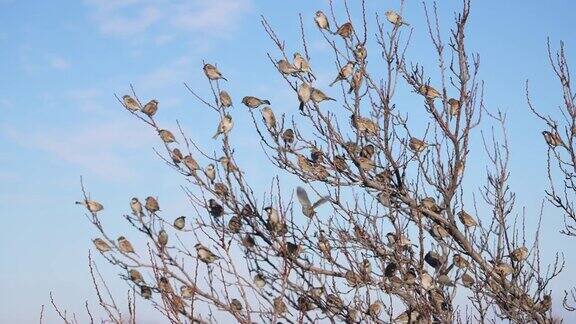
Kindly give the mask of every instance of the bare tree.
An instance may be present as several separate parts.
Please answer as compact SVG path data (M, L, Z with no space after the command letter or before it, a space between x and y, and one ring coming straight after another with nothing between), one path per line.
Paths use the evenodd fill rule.
M178 131L164 129L156 120L158 101L142 101L135 91L117 99L127 111L158 134L164 150L156 153L188 183L183 188L196 215L188 218L166 219L153 193L145 199L131 198L131 212L123 216L135 228L130 237L140 234L146 241L147 250L135 250L127 237L112 238L99 216L104 206L92 199L82 186L88 218L100 234L93 242L106 260L123 271L125 280L172 323L207 322L355 322L399 323L492 322L500 321L552 323L550 282L565 267L560 254L551 265L540 264L539 227L527 230L524 211L516 211L514 191L510 188L505 113L488 109L483 98L483 83L479 78L480 58L466 47L465 38L471 0L463 0L461 10L454 14L453 27L447 35L440 29L437 8L424 5L428 30L413 30L403 18L402 10L371 14L366 11L364 1L356 3L361 17L354 21L348 1L338 16L332 3L313 17L300 17L301 50L290 50L265 17L261 21L275 48L267 56L300 103L293 116L274 116L274 105L264 98L230 96L225 87L233 82L214 64L205 63L204 70L212 96L205 98L193 86L185 85L193 96L221 119L214 137L222 147L211 154L198 140L188 137L178 122ZM268 192L254 192L249 176L236 160L233 115L249 114L271 165L302 183L287 196L279 176L272 179ZM563 50L552 64L562 82L569 124L565 134L570 140L559 140L550 150L565 175L565 188L573 190L575 157L572 142L576 115ZM331 51L338 99L327 96L316 80L313 63L321 59L309 56L304 19L312 19ZM485 183L476 188L463 185L471 150L483 150L489 158ZM409 57L412 33L427 33L432 41L431 51L437 56L438 66L426 67ZM422 107L412 107L427 126L419 129L394 97L399 87L405 87L422 100ZM548 198L574 221L573 200L558 194L552 182ZM120 323L125 321L110 295L97 294L110 322ZM552 139L560 138L559 123L538 115L550 125ZM484 147L472 147L470 138L477 132L482 136ZM479 132L480 123L498 125L490 133ZM559 149L571 155L569 163ZM90 259L91 274L96 269ZM132 306L130 320L135 321Z

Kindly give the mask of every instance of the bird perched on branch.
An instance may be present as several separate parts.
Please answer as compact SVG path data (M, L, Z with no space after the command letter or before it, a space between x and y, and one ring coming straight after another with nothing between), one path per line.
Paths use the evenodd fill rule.
M293 54L293 65L299 72L303 72L310 73L310 67L308 61L299 53L297 52Z
M298 89L298 98L300 102L299 108L301 112L302 111L303 111L305 105L309 102L311 98L312 88L308 83L305 82L304 81Z
M173 224L174 228L180 230L184 229L186 223L185 219L187 218L185 216L181 216L175 219Z
M543 131L542 134L543 135L546 142L549 146L553 148L558 146L562 144L563 142L560 136L557 132Z
M141 111L145 114L150 117L153 117L156 113L158 109L158 101L156 100L150 100L149 102L145 104Z
M270 101L268 100L263 100L256 97L250 96L246 96L242 99L242 103L249 108L253 109L258 107L264 104L269 105L270 105Z
M103 205L98 202L91 200L87 199L83 201L79 201L75 202L76 204L83 205L92 213L96 213L101 211L104 209Z
M165 129L162 129L158 131L158 133L163 142L167 144L170 143L177 142L174 135L170 131Z
M232 100L230 96L226 91L223 90L219 92L219 99L221 107L227 108L233 105Z
M469 227L474 227L478 225L478 222L469 214L463 210L461 210L458 214L458 216L463 225L468 228Z
M340 81L345 80L352 75L353 70L355 65L356 65L356 62L349 61L349 62L342 67L339 72L337 77L335 79L330 85L331 86Z
M133 197L130 202L130 206L132 211L132 214L139 217L143 216L143 210L142 205L138 199L139 198Z
M144 206L148 212L153 213L154 213L160 210L159 204L156 198L152 197L153 196L148 196L145 201L145 206Z
M337 29L336 34L340 35L343 38L349 38L352 36L353 32L353 27L351 23L349 22L347 22L343 24Z
M314 19L316 24L318 28L322 29L330 31L329 30L329 23L328 19L325 14L321 11L317 11L315 14L315 18Z
M274 113L270 107L268 106L267 106L262 109L262 116L268 130L274 130L276 127L276 119Z
M396 12L392 10L389 10L385 12L385 15L388 21L394 25L400 27L398 26L404 25L409 26L409 24L403 21L403 18Z
M227 79L223 77L221 73L214 65L208 63L204 65L203 69L206 76L209 80L214 80L223 79L227 81Z
M440 93L434 88L431 86L422 84L418 89L418 92L426 98L426 99L433 100L433 99L441 97Z
M297 196L302 208L302 212L306 217L312 218L316 213L315 209L323 204L329 200L329 196L322 197L313 204L310 201L307 193L304 188L298 186L296 190Z
M299 72L299 70L291 64L291 63L284 59L282 59L278 61L277 62L278 69L282 74L287 75L292 75L298 72Z
M199 243L198 242L195 246L195 247L197 254L198 259L207 264L213 263L214 262L220 258L217 256L206 247Z
M117 240L118 244L118 247L121 252L128 254L128 253L132 253L136 254L134 249L132 245L124 236L120 236Z
M310 97L313 102L317 104L323 101L336 101L335 99L330 97L325 94L320 90L315 88L312 88L311 95Z
M218 126L217 130L215 134L212 138L217 139L220 134L222 134L227 135L232 129L234 125L232 118L230 115L225 115L221 120Z
M124 104L125 108L132 112L134 112L140 110L140 104L133 98L129 95L124 95L122 98L123 106Z
M94 240L93 238L93 243L97 250L103 253L103 252L107 252L111 250L110 246L102 239L100 238L95 238Z

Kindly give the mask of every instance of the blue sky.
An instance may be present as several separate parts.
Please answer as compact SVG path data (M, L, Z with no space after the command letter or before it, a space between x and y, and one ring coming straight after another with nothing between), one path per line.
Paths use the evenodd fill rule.
M201 72L202 60L217 62L230 81L227 86L237 102L247 93L270 98L278 112L294 113L296 98L281 89L282 81L266 58L266 51L275 53L259 22L260 15L267 16L292 51L299 50L298 13L304 13L313 57L312 63L321 82L328 83L333 76L332 57L314 28L312 18L316 9L327 9L327 1L201 0L137 0L31 1L0 0L0 162L0 210L3 232L0 238L0 323L36 323L41 306L49 302L48 294L52 289L58 302L73 311L81 311L85 299L94 300L87 269L87 253L94 232L74 202L80 197L79 178L82 174L92 195L105 204L108 226L117 234L127 229L120 216L127 210L130 196L159 195L166 213L189 214L184 197L178 188L182 181L168 170L152 151L159 143L150 130L129 117L116 102L113 93L124 94L132 82L142 98L157 98L160 102L160 122L173 129L177 118L181 120L190 136L197 139L211 137L217 124L216 117L206 112L183 88L183 80L200 89L207 87ZM508 112L512 175L511 185L518 195L518 212L524 205L532 220L536 216L547 182L543 175L546 148L540 136L541 125L528 111L524 96L524 81L530 78L536 107L553 114L561 102L559 88L547 61L545 37L550 36L553 44L565 39L569 58L576 65L575 2L566 0L536 1L474 1L467 39L469 48L481 54L481 76L486 82L486 105L493 111L499 108ZM432 68L437 61L430 50L421 1L406 1L405 16L415 30L408 57ZM564 245L557 244L561 218L552 208L546 208L543 245L549 251L567 251L573 242L563 238ZM237 148L246 151L258 147L245 114L236 111ZM267 182L274 172L257 172L264 158L246 154L243 161L256 182ZM439 6L443 27L448 27L459 1L442 2ZM576 271L576 258L567 254L568 271L554 287L563 287ZM102 262L101 270L116 282L114 290L122 294L127 287L115 278L116 271ZM369 7L380 12L399 6L396 1L369 1ZM483 165L478 166L468 182L474 189L484 173ZM398 97L396 101L418 104L414 99ZM207 147L217 148L214 142L206 142ZM480 146L474 154L483 154Z

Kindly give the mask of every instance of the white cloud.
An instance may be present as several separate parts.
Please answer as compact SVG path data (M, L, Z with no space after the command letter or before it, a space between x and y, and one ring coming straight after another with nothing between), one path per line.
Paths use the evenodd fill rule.
M71 65L67 60L63 58L58 56L54 56L54 57L49 58L49 62L51 67L58 70L64 70L68 69Z
M231 31L243 15L249 12L252 6L250 0L126 0L84 0L91 9L92 15L102 33L109 36L124 37L139 36L152 30L152 35L148 35L155 43L160 44L170 41L174 38L173 34L197 31L205 35L221 34Z

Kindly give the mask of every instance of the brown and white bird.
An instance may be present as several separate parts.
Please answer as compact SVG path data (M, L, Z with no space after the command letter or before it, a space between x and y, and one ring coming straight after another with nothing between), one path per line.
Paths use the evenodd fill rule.
M318 28L326 30L329 30L329 22L327 17L322 11L318 11L315 13L315 17L314 19L316 24Z
M95 238L94 240L93 238L93 243L97 250L103 253L111 250L111 248L103 239L99 238Z
M217 218L221 217L224 213L224 209L222 205L219 204L216 200L211 198L211 199L208 200L208 209L211 216Z
M310 71L310 67L308 61L299 53L297 52L293 54L293 65L297 70L301 72L305 72L309 73Z
M349 22L347 22L343 24L337 29L336 34L337 34L343 38L349 38L352 36L353 32L353 27L351 23Z
M469 227L474 227L478 225L477 221L469 214L463 210L461 210L458 214L458 216L463 225L468 228Z
M317 104L323 101L336 101L335 99L330 97L325 94L320 90L315 88L312 88L311 95L310 97L313 102Z
M145 283L142 275L138 270L134 269L130 269L129 272L129 276L130 280L137 284L143 284Z
M409 26L409 24L403 21L403 18L396 12L392 10L389 10L385 12L385 15L388 21L394 25L400 27L398 26L404 25Z
M194 295L195 289L196 291L195 287L187 285L184 285L180 287L180 294L182 298L187 299L192 299Z
M265 279L263 275L258 273L254 276L253 281L257 288L263 288L264 287L266 283Z
M144 206L147 211L151 213L154 213L160 210L159 204L156 198L152 197L153 196L148 196L145 201L145 206Z
M425 208L433 212L438 213L441 211L441 208L437 205L436 200L432 197L426 197L422 199L420 203L421 207Z
M273 306L274 312L276 315L280 315L284 314L287 310L287 306L283 300L283 297L281 296L277 297L276 296L273 300Z
M282 74L287 75L291 75L296 73L300 71L299 70L291 64L291 63L284 59L282 59L278 61L277 62L278 69Z
M298 186L296 190L297 196L299 201L301 205L302 212L306 217L312 218L316 213L315 209L323 204L329 200L329 196L322 197L314 203L312 204L305 189L299 186Z
M295 138L295 135L293 130L291 129L286 129L282 134L282 139L286 145L289 145L293 143Z
M367 57L367 50L363 44L358 44L355 49L354 51L354 55L357 62L363 62Z
M186 155L183 160L184 164L191 173L195 172L196 171L200 168L197 162L191 155Z
M375 301L377 302L372 303L369 307L368 313L371 317L376 318L380 315L381 312L383 307L381 302L379 301Z
M354 73L352 80L350 84L350 87L348 91L349 94L355 91L359 91L360 88L362 84L364 76L364 73L362 69L357 69Z
M158 109L158 101L156 100L150 100L149 102L145 104L141 111L145 114L150 117L153 117L156 113Z
M169 238L167 232L163 229L161 230L160 230L158 234L157 241L160 246L160 247L164 247L167 245Z
M451 98L448 100L449 110L450 108L449 112L452 117L453 115L453 117L458 115L460 111L461 105L459 100L452 98Z
M420 153L426 149L427 145L427 143L422 140L413 137L409 139L409 148L416 153Z
M523 261L527 258L529 253L528 249L524 246L521 246L521 247L514 249L510 254L510 256L514 261L519 262Z
M270 105L270 101L268 100L263 100L256 97L250 96L246 96L242 99L242 103L249 108L253 109L265 104L268 105Z
M203 68L204 72L206 76L209 80L214 80L223 79L227 81L227 79L223 77L221 73L214 65L210 64L205 64Z
M230 303L230 308L235 312L240 312L243 308L242 303L237 299L232 299Z
M351 122L353 127L358 130L358 132L371 135L375 135L377 134L379 129L378 125L371 120L370 119L361 117L354 114L352 114L351 117Z
M432 100L436 98L439 98L441 95L436 89L429 85L425 85L423 84L418 88L418 92L422 95L427 99Z
M299 107L300 111L302 111L305 105L310 101L312 92L312 87L308 84L309 83L303 82L298 89L298 93L297 91L299 101L300 103Z
M232 100L228 92L222 90L219 92L219 96L220 106L226 108L227 108L233 105Z
M76 204L83 205L86 207L89 212L94 213L94 214L103 210L104 209L103 205L98 202L91 200L87 199L83 201L79 201L75 202Z
M130 202L130 206L132 211L132 214L139 217L143 216L143 210L142 205L138 199L139 198L133 197Z
M466 287L470 287L473 285L475 281L473 277L466 273L464 273L461 277L461 281L464 286Z
M117 240L119 249L122 253L127 253L125 254L131 253L135 253L135 251L132 245L124 236L120 236Z
M211 163L207 165L204 171L204 172L206 176L210 181L213 184L216 176L216 170L214 164Z
M175 228L178 230L183 230L186 224L186 218L185 216L181 216L177 218L176 218L173 223L174 228Z
M342 67L339 72L337 77L335 79L330 85L331 86L340 81L345 80L352 75L354 67L356 63L357 62L352 62L350 61Z
M140 292L141 296L145 299L151 299L152 295L152 290L149 286L143 285L141 285L140 288Z
M276 119L274 113L270 107L268 106L267 106L262 109L262 116L266 126L269 130L275 130L276 128Z
M234 123L231 116L229 115L225 115L221 120L218 126L217 130L215 134L212 138L217 139L220 134L224 134L226 136L232 129L234 125Z
M198 242L195 246L195 247L197 254L198 259L203 262L207 264L213 263L214 262L220 258L217 256L206 247L199 243Z
M169 143L177 142L174 135L170 131L165 129L162 129L158 131L158 133L163 142L168 144Z
M545 131L543 131L542 134L547 144L552 148L556 147L562 144L563 142L559 134L555 132Z
M442 265L443 261L442 257L436 252L434 251L430 251L425 255L424 259L426 263L427 263L434 268L438 268Z
M267 225L270 230L275 230L278 226L279 225L281 220L279 214L277 210L271 206L269 206L264 208L265 213L266 211L267 217Z
M125 108L132 112L134 112L140 110L140 104L133 98L129 95L125 95L122 97L122 101Z
M178 164L182 162L183 158L183 156L181 152L178 148L174 148L170 153L170 155L174 164Z
M461 269L468 268L470 264L468 260L466 260L463 256L459 254L455 254L454 256L453 254L453 263L456 267Z

